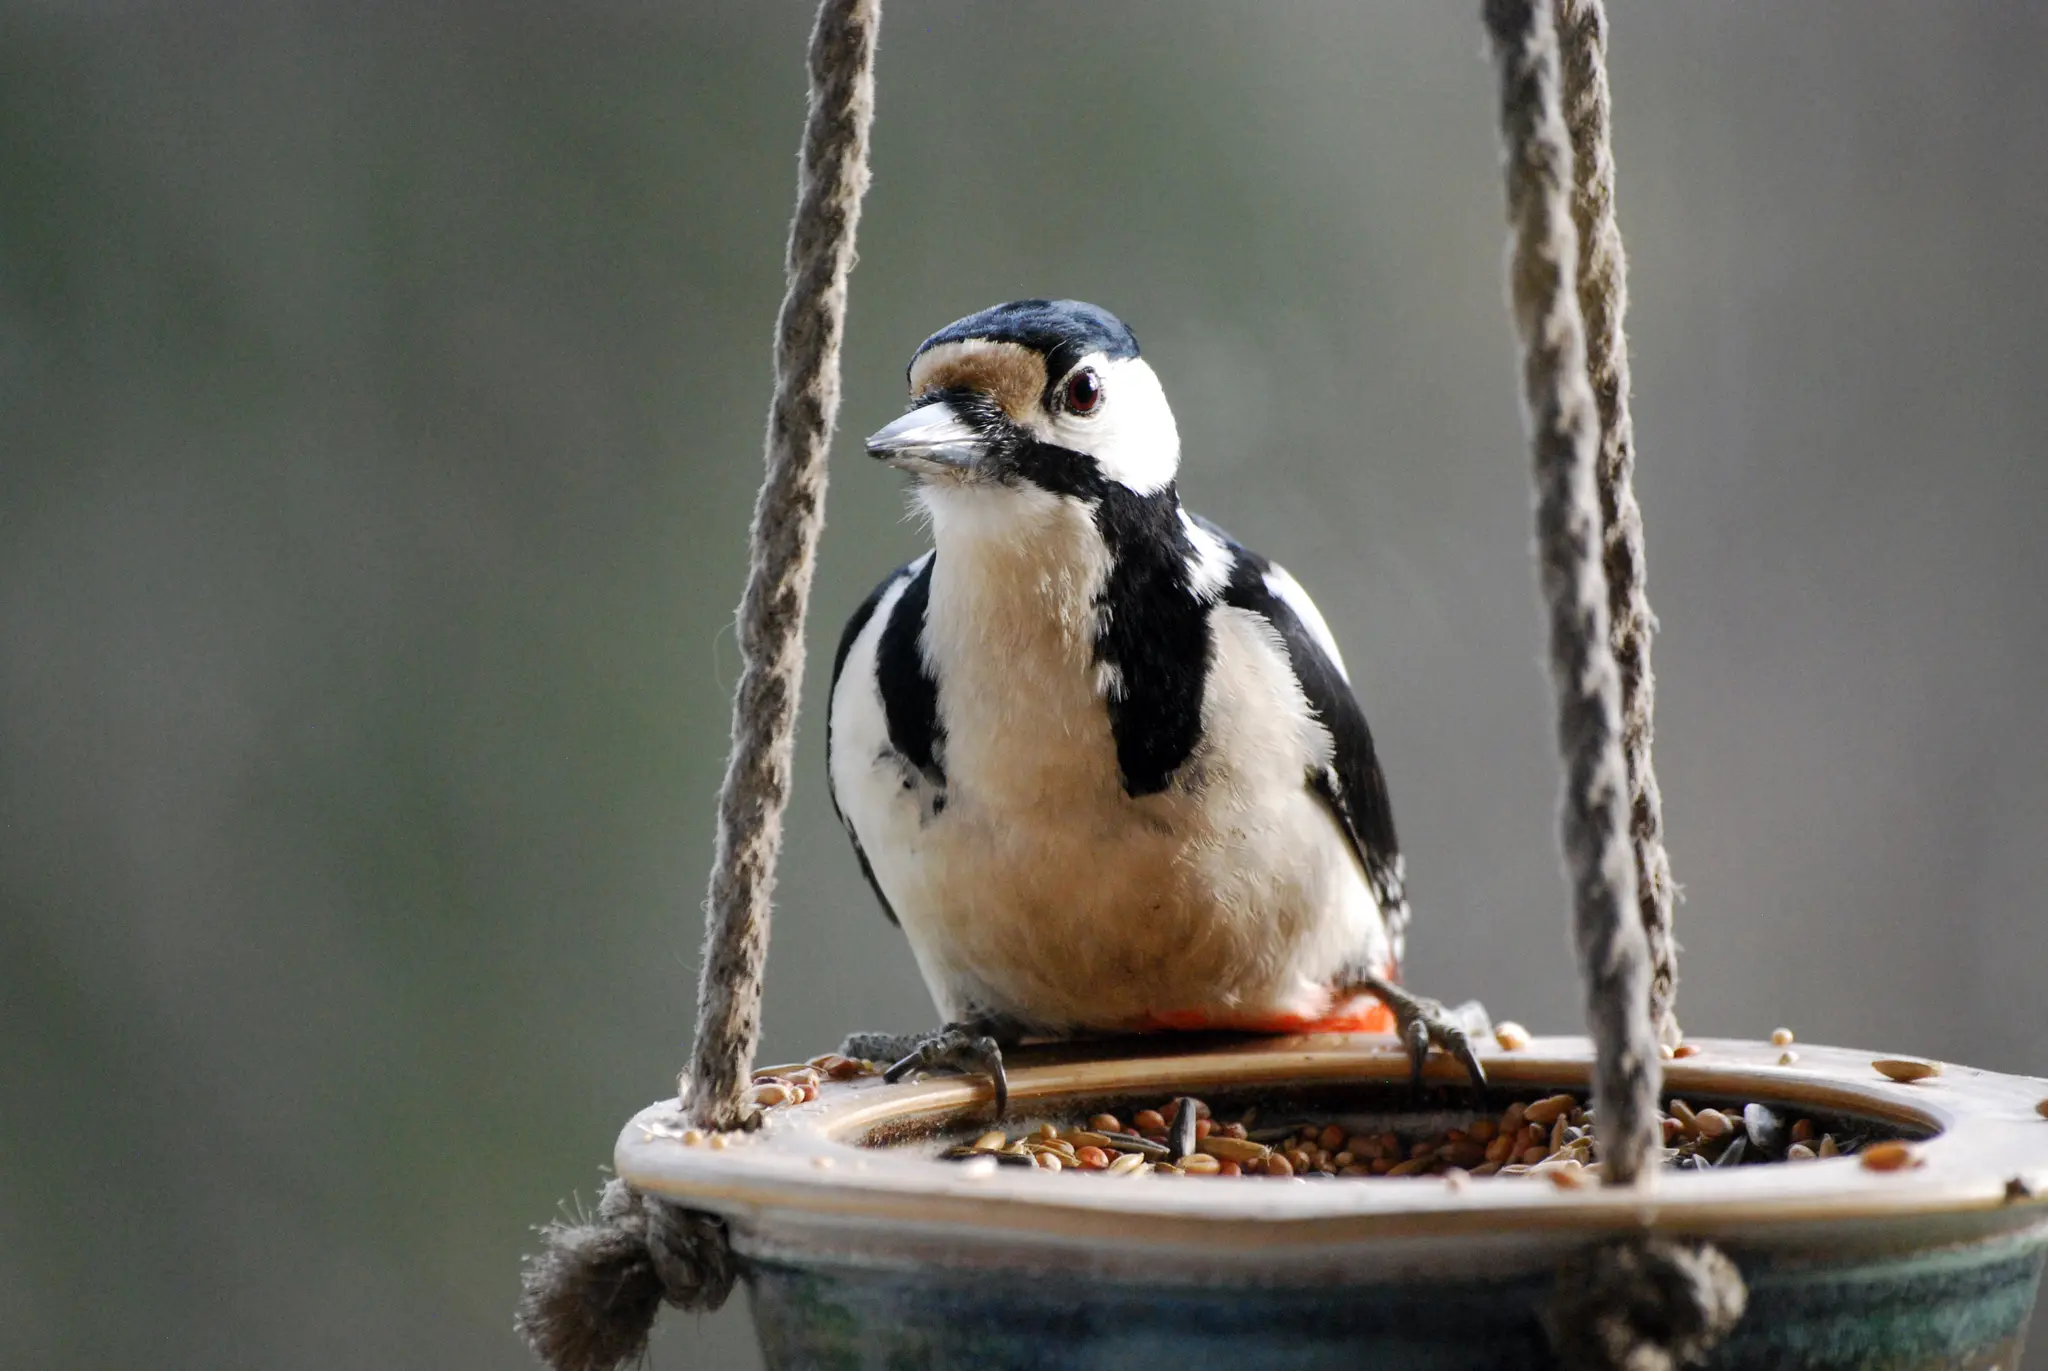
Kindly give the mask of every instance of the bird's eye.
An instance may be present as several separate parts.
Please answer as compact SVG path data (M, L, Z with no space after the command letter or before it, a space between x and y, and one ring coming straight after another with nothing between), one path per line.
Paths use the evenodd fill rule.
M1066 381L1064 389L1064 406L1069 412L1083 415L1093 412L1100 404L1102 393L1101 382L1092 368L1082 368L1073 373Z

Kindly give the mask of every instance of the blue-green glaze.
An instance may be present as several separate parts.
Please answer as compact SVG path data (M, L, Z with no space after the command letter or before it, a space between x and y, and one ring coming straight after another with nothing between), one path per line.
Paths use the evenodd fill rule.
M1537 1321L1551 1282L1536 1277L1357 1288L1141 1284L1073 1274L891 1269L850 1264L761 1262L749 1274L757 1329L770 1371L1017 1371L1048 1366L1070 1371L1221 1367L1234 1371L1532 1371L1553 1366ZM1708 1364L1717 1371L1916 1371L1920 1368L2012 1368L2035 1300L2048 1236L2038 1231L1902 1257L1799 1264L1737 1256L1749 1286L1749 1311Z

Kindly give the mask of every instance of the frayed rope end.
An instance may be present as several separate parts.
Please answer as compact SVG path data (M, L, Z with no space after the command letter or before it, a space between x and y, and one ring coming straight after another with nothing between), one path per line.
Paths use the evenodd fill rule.
M515 1325L535 1356L554 1371L611 1371L643 1357L655 1317L663 1300L690 1311L710 1311L722 1306L734 1286L736 1271L722 1219L643 1195L617 1178L607 1183L594 1219L552 1223L541 1229L542 1251L527 1260Z

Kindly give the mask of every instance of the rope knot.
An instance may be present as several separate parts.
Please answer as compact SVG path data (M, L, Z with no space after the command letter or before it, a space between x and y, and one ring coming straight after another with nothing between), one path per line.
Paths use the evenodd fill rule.
M1568 1260L1560 1270L1555 1295L1544 1317L1545 1329L1560 1365L1593 1371L1671 1371L1698 1364L1737 1324L1746 1306L1747 1290L1735 1263L1709 1243L1689 1246L1663 1241L1618 1242L1588 1249Z
M543 1251L528 1260L515 1324L537 1358L557 1371L605 1371L637 1361L644 1355L654 1319L663 1300L689 1311L717 1310L730 1295L737 1273L722 1219L647 1196L616 1178L607 1183L593 1219L551 1224L542 1229Z

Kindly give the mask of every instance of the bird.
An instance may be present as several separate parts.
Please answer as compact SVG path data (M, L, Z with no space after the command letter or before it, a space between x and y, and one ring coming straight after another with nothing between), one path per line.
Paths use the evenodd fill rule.
M908 474L913 507L929 524L933 548L888 574L849 618L834 657L826 748L832 801L886 917L900 928L945 1025L932 1033L851 1035L847 1054L889 1061L888 1079L942 1067L990 1075L998 1116L1008 1107L1002 1050L1025 1041L1184 1030L1396 1032L1419 1079L1432 1043L1453 1054L1479 1090L1486 1077L1471 1045L1485 1012L1417 996L1398 984L1410 909L1386 780L1338 643L1306 590L1283 568L1182 507L1177 483L1181 446L1173 411L1133 332L1109 310L1075 300L1031 298L974 312L924 339L908 366L909 409L866 440L868 454Z

